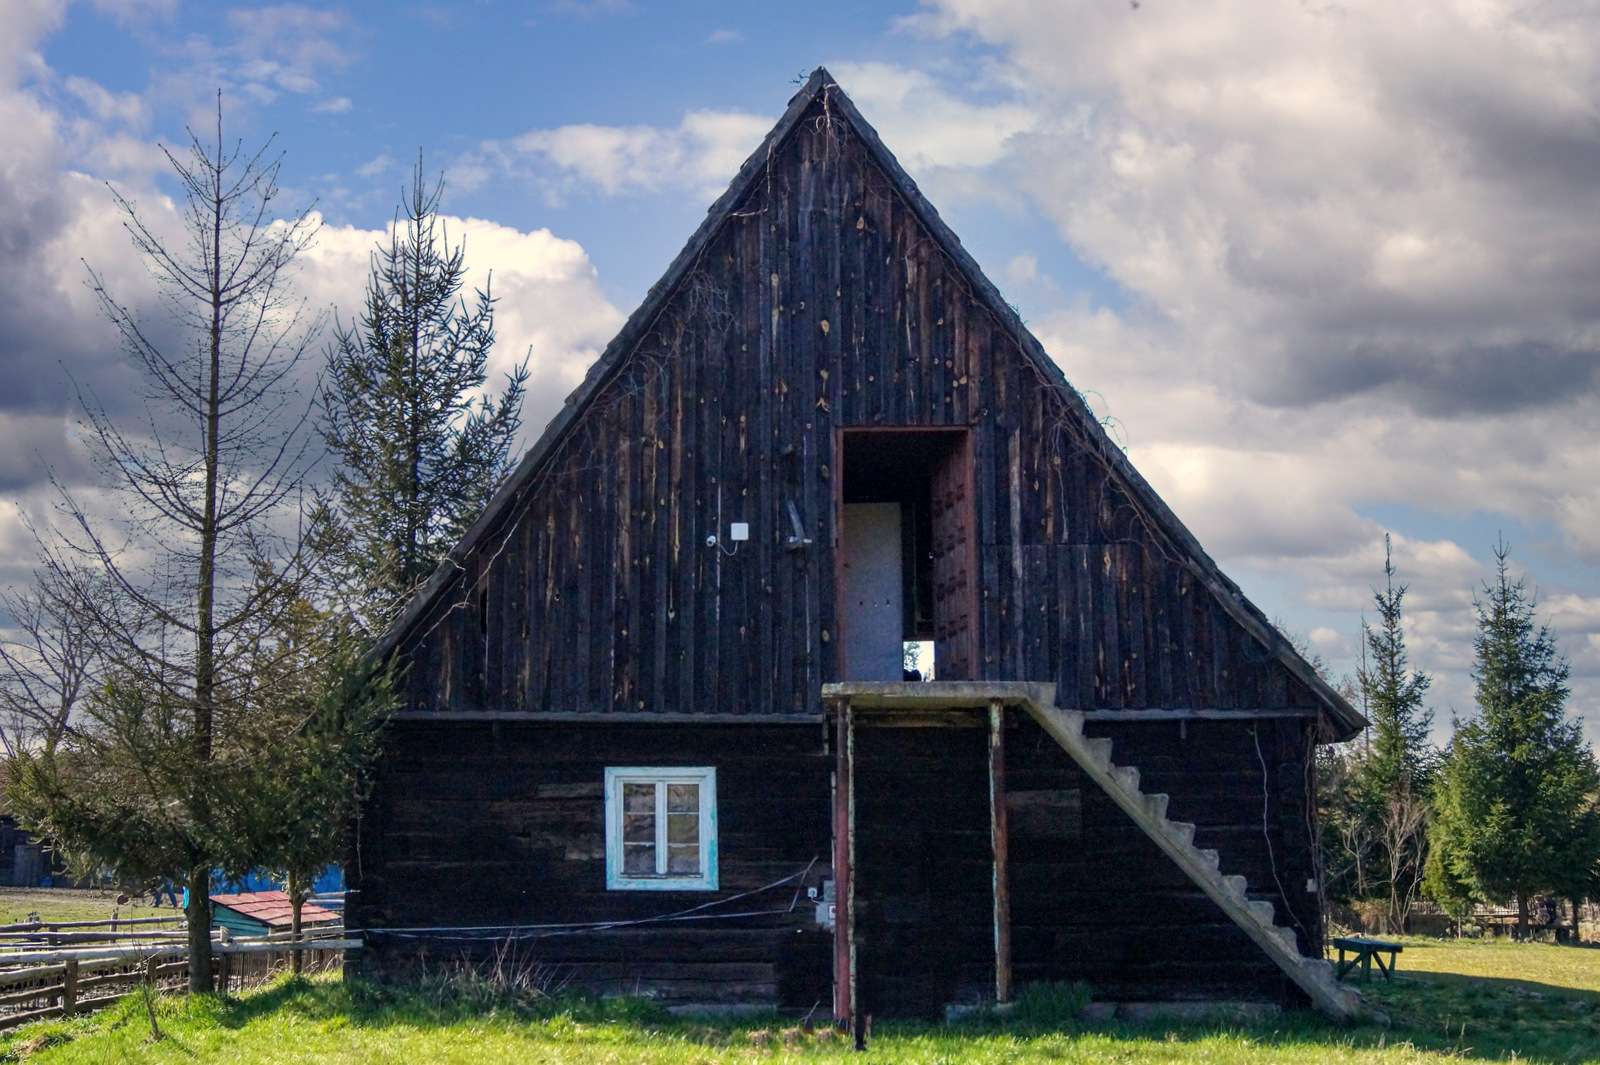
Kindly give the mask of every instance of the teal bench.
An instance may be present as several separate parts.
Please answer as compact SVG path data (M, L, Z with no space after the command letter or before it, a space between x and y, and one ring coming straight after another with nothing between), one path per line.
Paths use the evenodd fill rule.
M1386 980L1391 979L1397 956L1405 948L1401 944L1362 937L1339 937L1332 941L1339 954L1335 975L1340 979L1360 965L1363 980L1369 980L1374 962ZM1386 953L1389 958L1386 965L1383 957ZM1347 960L1346 953L1354 955Z

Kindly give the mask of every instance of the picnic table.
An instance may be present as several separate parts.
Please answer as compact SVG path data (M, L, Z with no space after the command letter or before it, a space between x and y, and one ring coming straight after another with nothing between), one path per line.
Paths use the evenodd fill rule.
M1397 955L1405 949L1402 944L1363 937L1339 937L1332 941L1339 954L1335 976L1341 979L1357 966L1361 967L1364 981L1369 979L1374 961L1386 980L1391 979ZM1388 964L1383 961L1383 954L1388 954ZM1353 953L1353 957L1346 959L1346 952Z

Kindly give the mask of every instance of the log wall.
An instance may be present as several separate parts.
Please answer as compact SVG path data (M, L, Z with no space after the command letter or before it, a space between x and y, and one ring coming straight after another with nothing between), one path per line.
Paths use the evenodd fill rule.
M392 725L383 771L355 832L347 864L349 926L371 931L359 971L390 975L421 964L481 963L499 951L518 966L531 966L561 985L612 993L651 994L667 1002L775 1002L803 1009L827 998L831 936L817 927L804 888L820 883L829 868L829 759L819 726L495 726L456 723ZM717 769L719 891L608 891L605 887L603 769L628 765L714 765ZM604 929L524 929L517 941L455 932L395 932L399 929L640 921L722 900L699 918ZM809 869L807 875L765 892L756 889Z

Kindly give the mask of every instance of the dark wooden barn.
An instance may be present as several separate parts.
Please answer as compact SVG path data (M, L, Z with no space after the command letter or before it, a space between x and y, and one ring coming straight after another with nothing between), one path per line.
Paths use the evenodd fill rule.
M444 566L409 605L380 648L405 666L405 692L348 860L348 922L370 936L358 966L382 975L428 960L501 951L566 983L690 1004L761 1004L858 1016L933 1013L954 1003L1003 1000L1028 981L1082 980L1108 1001L1210 999L1306 1003L1343 1017L1357 1008L1322 960L1312 781L1315 745L1355 733L1363 721L1291 648L1156 496L832 78L819 68Z

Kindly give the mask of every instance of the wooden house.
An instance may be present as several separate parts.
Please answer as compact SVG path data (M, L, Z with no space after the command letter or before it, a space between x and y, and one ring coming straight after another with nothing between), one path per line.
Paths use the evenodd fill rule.
M423 960L506 949L574 984L695 1004L771 1004L840 1018L934 1013L953 1003L1005 999L1027 981L1084 980L1105 1000L1219 999L1306 1003L1346 1017L1357 1005L1319 957L1324 933L1314 841L1313 750L1364 724L1243 595L1150 488L833 79L819 68L471 530L381 643L406 669L404 694L347 865L349 923L369 936L358 968L385 975Z

